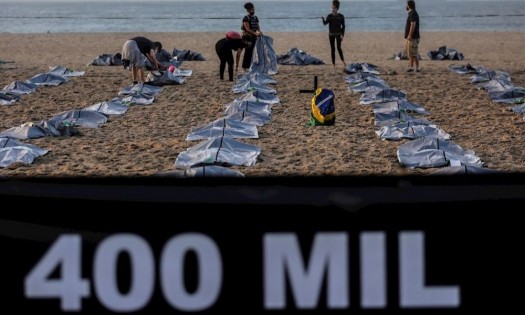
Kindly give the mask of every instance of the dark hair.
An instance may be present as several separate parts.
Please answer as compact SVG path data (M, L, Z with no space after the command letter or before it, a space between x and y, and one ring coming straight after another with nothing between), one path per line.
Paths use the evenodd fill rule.
M161 50L163 46L162 46L161 42L157 41L156 42L155 40L154 45L159 52Z
M254 7L253 3L249 2L248 2L244 4L244 7L246 10L250 10L254 8Z
M332 3L335 8L339 9L340 5L340 2L337 0L333 0L333 1Z
M407 5L410 9L414 10L416 6L415 3L415 1L413 0L409 0L407 1Z

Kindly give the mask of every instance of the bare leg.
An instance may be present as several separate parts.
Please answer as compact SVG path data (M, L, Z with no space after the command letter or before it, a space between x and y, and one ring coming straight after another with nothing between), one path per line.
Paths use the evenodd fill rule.
M139 74L140 80L141 83L145 83L145 76L144 69L142 66L139 70Z
M133 82L136 82L137 81L136 76L137 78L137 69L135 65L133 63L131 66L131 77Z
M411 53L411 48L410 50L411 42L408 40L406 40L405 48L406 52L406 54L408 62L408 72L413 71L414 62L413 57Z

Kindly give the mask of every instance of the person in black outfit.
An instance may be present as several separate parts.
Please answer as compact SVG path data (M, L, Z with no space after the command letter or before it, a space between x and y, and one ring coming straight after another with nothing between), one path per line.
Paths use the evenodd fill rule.
M260 30L259 21L258 17L255 14L255 7L251 2L247 2L244 6L248 14L243 18L242 23L241 29L243 32L243 36L249 36L249 40L251 43L251 45L245 49L242 65L242 68L246 71L250 68L252 59L253 51L257 40L262 34Z
M228 69L229 81L233 81L233 74L234 64L233 51L237 51L235 62L235 69L237 73L237 71L241 53L243 48L250 47L251 43L246 40L250 39L246 36L242 37L237 33L238 36L235 36L234 38L227 36L217 41L215 45L215 49L218 56L220 60L220 65L219 70L220 80L224 80L224 75L226 64L228 65Z
M145 83L145 77L144 72L145 64L145 60L144 56L149 59L154 69L164 70L166 67L157 61L155 54L156 47L154 42L145 37L138 36L127 40L123 46L122 53L122 61L125 69L131 66L131 77L134 85L138 83L137 79L140 79L140 83Z
M335 66L335 44L337 44L337 48L339 56L345 67L347 66L344 60L343 52L341 47L341 43L344 37L345 31L345 20L344 15L338 12L340 4L338 0L334 0L332 3L332 12L326 18L322 17L322 21L324 25L329 24L329 39L331 51L331 57L334 68Z

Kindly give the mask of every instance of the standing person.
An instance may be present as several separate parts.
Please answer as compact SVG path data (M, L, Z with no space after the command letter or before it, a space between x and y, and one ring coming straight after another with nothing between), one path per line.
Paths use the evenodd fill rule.
M406 9L408 11L408 15L405 27L405 32L404 36L406 41L406 52L408 59L408 67L407 72L413 72L415 67L415 72L420 72L419 65L419 60L418 45L420 41L419 23L419 16L416 10L415 1L411 0L407 0Z
M158 62L155 56L155 52L156 48L154 42L145 37L137 36L126 41L122 49L122 60L124 68L131 66L131 76L133 84L137 84L139 79L141 83L145 83L145 77L144 72L145 64L145 60L144 56L149 59L154 69L160 70L164 70L165 66Z
M259 20L255 13L255 6L250 2L243 4L248 14L243 18L242 23L241 29L243 32L243 36L250 36L249 42L251 42L250 46L246 47L244 54L242 65L242 68L246 71L250 68L252 59L253 51L258 37L262 35L259 24Z
M331 57L334 68L335 66L335 44L337 44L337 50L340 58L344 66L346 67L346 62L345 64L343 52L341 47L341 43L344 37L345 31L345 20L344 15L338 12L341 3L337 0L333 0L332 3L332 13L328 14L326 18L322 17L322 21L324 25L329 24L329 39L331 51Z
M216 52L220 60L220 64L219 71L220 80L224 80L224 74L226 65L227 63L228 69L229 81L233 81L234 60L232 51L236 51L235 66L235 72L237 72L241 53L243 49L252 45L247 41L248 37L247 36L243 37L238 33L234 32L228 32L226 37L220 39L216 42L215 47Z

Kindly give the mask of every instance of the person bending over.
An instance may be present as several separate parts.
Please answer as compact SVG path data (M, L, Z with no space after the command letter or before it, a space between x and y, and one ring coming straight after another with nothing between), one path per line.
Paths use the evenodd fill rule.
M224 80L224 74L226 66L227 64L228 68L228 75L229 81L233 81L234 72L233 74L234 64L233 51L236 51L235 66L235 72L237 72L241 53L244 48L251 46L248 36L241 37L240 34L236 33L232 35L230 31L226 37L220 39L216 42L215 49L220 61L219 74L220 80Z
M133 84L137 84L140 79L140 83L145 83L145 76L144 72L145 64L145 57L150 61L154 69L161 70L165 70L165 66L158 62L155 56L155 50L156 48L154 42L145 37L139 36L130 39L125 42L122 49L122 60L124 68L126 69L131 66L131 76Z

